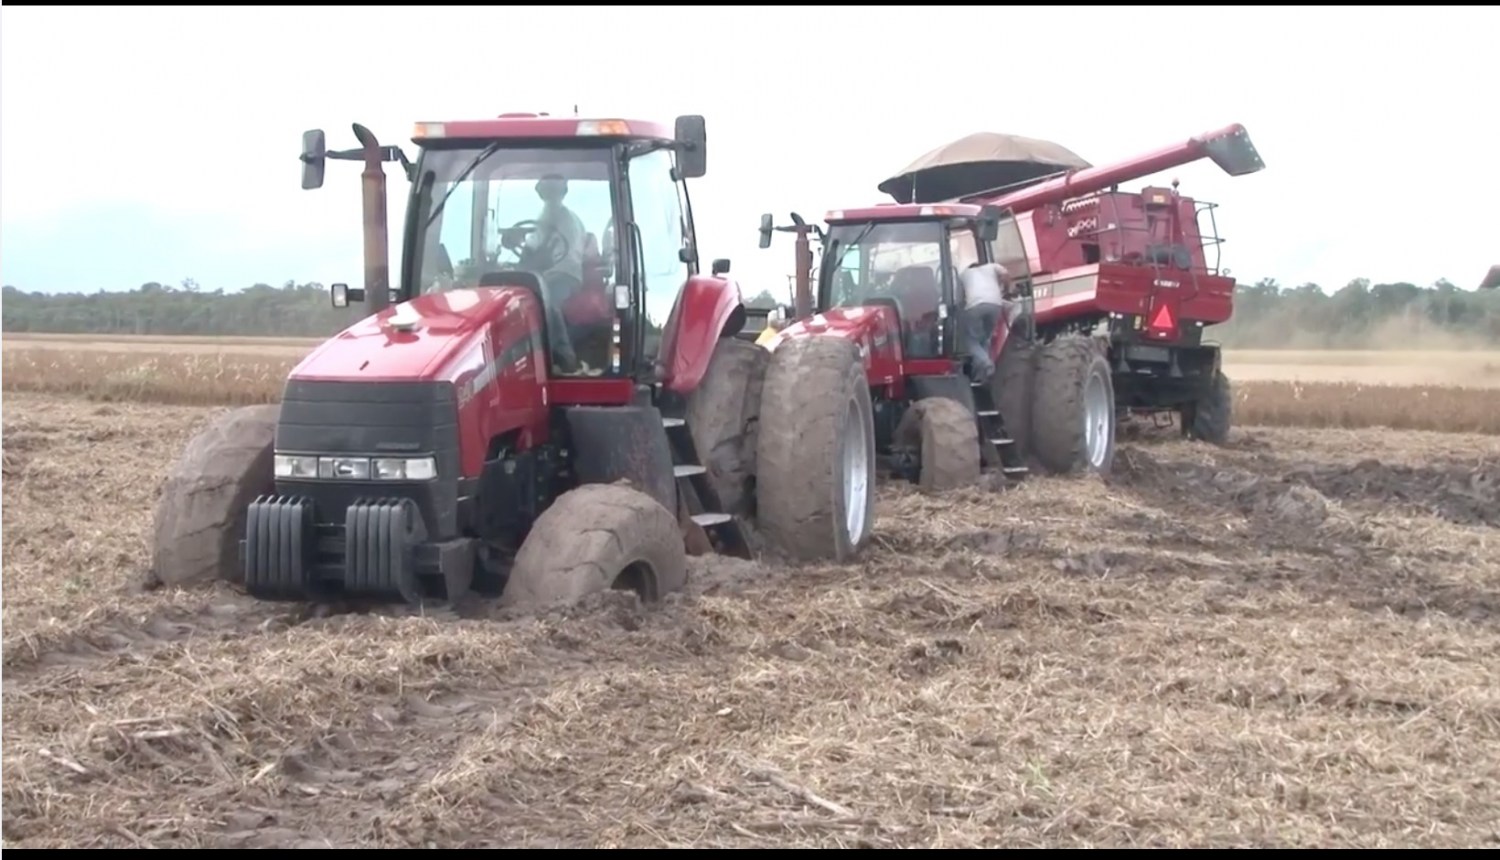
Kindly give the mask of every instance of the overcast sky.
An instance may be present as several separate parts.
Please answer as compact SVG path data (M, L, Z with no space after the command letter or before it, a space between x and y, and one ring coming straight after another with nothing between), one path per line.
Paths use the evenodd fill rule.
M134 9L6 8L0 22L0 279L26 289L119 289L192 277L211 290L293 279L361 283L359 167L333 162L322 191L301 192L296 157L304 128L326 127L333 147L351 146L353 120L414 152L408 137L414 121L488 117L508 110L660 118L699 112L707 117L709 174L691 186L703 258L728 256L745 291L784 290L793 257L790 237L758 251L755 228L761 211L819 216L824 210L885 199L874 185L928 149L974 131L1002 131L1058 141L1098 165L1236 121L1245 124L1268 166L1262 173L1230 180L1207 161L1175 171L1185 194L1218 202L1227 265L1242 282L1264 277L1336 287L1355 277L1428 283L1442 276L1470 288L1500 256L1500 65L1492 46L1500 9L1258 8L1173 9L881 8L531 8L501 5L472 8L228 8ZM405 179L392 175L391 219L403 216Z

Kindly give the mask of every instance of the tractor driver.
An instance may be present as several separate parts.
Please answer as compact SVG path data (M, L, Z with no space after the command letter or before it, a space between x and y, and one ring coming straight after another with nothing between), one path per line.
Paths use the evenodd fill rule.
M568 191L567 180L558 173L544 175L536 184L535 189L543 204L536 220L536 225L522 242L519 233L502 229L502 246L518 250L524 245L524 252L545 261L545 271L540 272L546 314L551 322L549 336L561 370L571 373L581 369L572 345L572 338L562 314L563 305L582 285L583 246L586 229L580 217L562 202Z

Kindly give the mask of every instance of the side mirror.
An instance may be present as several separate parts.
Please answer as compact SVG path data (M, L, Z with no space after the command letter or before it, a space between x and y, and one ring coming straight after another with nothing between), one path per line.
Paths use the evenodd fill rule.
M323 184L326 161L326 135L322 129L314 129L303 132L300 160L302 165L301 180L302 189L307 190L320 188Z
M720 258L714 260L711 265L711 273L715 278L729 273L731 266L731 261L726 258Z
M772 240L774 220L772 214L766 213L761 216L759 230L759 248L764 249L769 248Z
M698 115L685 115L677 117L675 127L675 136L677 143L677 170L680 178L698 178L706 175L706 128L704 116Z
M359 288L350 289L345 283L335 283L330 286L331 301L333 308L347 308L351 302L362 302L364 298L364 290Z
M994 206L986 205L981 210L977 226L977 236L980 241L988 243L993 242L998 238L999 226L1002 215L1001 208Z
M793 318L794 312L791 306L782 304L777 304L768 312L767 319L767 326L774 329L779 330L788 324Z

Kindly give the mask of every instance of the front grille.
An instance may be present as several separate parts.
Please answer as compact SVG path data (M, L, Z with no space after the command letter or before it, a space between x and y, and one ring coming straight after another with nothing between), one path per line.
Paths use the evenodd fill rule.
M433 481L278 480L278 491L308 496L315 501L317 522L341 527L347 507L358 499L397 495L417 501L432 537L451 535L456 527L458 483L461 472L456 398L453 386L446 382L355 382L290 380L285 388L276 436L276 451L289 453L409 456L435 456L438 478Z

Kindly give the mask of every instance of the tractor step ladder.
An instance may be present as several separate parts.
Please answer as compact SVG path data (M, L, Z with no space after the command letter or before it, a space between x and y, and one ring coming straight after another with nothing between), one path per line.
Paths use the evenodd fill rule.
M1013 482L1023 480L1029 473L1016 444L1006 431L1002 417L995 406L990 386L970 381L981 447L982 461L990 465L997 465L1007 480Z
M700 462L693 439L684 418L664 416L663 422L672 456L674 476L677 480L679 497L686 503L691 520L703 529L719 554L750 558L751 554L744 530L738 519L724 510L716 492L708 480L706 467Z

